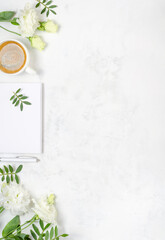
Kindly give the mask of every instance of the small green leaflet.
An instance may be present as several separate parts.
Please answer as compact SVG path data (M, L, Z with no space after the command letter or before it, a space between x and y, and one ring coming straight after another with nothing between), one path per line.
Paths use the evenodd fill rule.
M40 232L38 228L35 224L32 224L32 226L34 230L39 237L40 233Z
M33 230L30 230L30 232L32 236L35 240L37 240L37 237Z
M23 165L21 165L16 169L16 173L22 172L21 171L23 167Z
M39 222L41 229L44 230L44 224L42 220L40 218Z
M21 111L23 111L24 107L22 106L27 105L32 105L31 102L27 101L23 101L25 100L29 97L22 94L20 94L20 93L22 89L20 88L15 92L12 93L15 94L11 96L10 101L12 101L12 103L15 107L19 106Z

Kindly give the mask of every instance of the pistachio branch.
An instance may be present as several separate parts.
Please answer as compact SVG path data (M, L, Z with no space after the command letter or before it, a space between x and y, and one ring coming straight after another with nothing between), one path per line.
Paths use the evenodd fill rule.
M19 94L18 96L18 93L20 93L21 89L20 87L16 92L13 92L14 95L10 98L10 101L12 101L12 103L15 107L19 105L20 105L20 110L23 111L23 104L27 105L31 105L31 103L27 101L24 101L29 97L22 95L24 94Z
M0 168L0 173L1 181L7 180L6 181L6 183L10 183L10 181L13 182L15 178L16 183L19 184L19 178L17 174L20 172L21 172L21 171L23 167L23 165L19 165L19 167L14 171L13 167L10 165L8 166L10 167L8 167L4 165L3 168Z
M50 0L45 0L41 1L39 0L35 0L38 2L35 7L37 8L41 5L43 5L44 8L42 9L41 13L42 15L45 11L46 12L46 16L48 17L50 12L51 12L56 15L56 12L53 10L51 10L57 7L57 5L51 5L52 1L53 0L48 1Z

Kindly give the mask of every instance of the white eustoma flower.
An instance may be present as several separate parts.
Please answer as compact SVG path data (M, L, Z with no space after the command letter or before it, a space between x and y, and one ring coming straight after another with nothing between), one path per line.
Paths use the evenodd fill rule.
M54 21L48 20L45 24L45 31L52 33L56 33L58 30L58 25L53 22Z
M18 21L20 25L19 26L21 33L22 36L25 37L32 37L34 34L36 30L40 25L39 22L39 18L37 13L35 9L31 7L29 3L28 2L25 6L24 11L23 9L20 13L19 19Z
M40 36L36 35L32 37L29 37L29 41L31 42L31 46L34 48L39 49L37 50L42 51L45 47L46 44L45 43L41 38Z
M14 183L6 184L4 183L1 188L1 199L0 203L5 209L10 210L12 214L17 215L15 214L21 215L28 212L30 210L31 206L31 198L29 194L23 187L23 186L13 182Z
M34 208L32 209L39 218L48 223L56 224L57 222L57 212L55 206L55 198L54 194L49 194L51 195L47 196L42 197L39 201L35 201L33 198Z
M40 25L39 30L45 31L51 33L56 33L58 30L58 25L52 21L50 20L46 21L48 22L40 22Z

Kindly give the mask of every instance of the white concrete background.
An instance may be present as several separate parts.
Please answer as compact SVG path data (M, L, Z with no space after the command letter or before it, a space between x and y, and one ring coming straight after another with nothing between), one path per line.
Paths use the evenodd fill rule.
M94 240L98 239L129 240L164 240L165 236L165 133L165 105L164 101L165 79L165 0L76 0L58 1L57 16L51 16L60 26L59 34L43 34L44 39L47 43L46 49L41 53L31 48L26 40L22 40L30 50L31 58L30 65L37 70L39 76L33 77L23 73L17 77L1 77L1 82L10 81L40 81L44 83L45 98L44 115L44 153L40 156L41 162L35 165L29 164L25 166L21 177L25 186L36 196L52 191L56 193L59 218L59 223L61 230L70 233L70 240ZM0 2L1 10L16 10L23 7L26 1L20 0L9 0ZM0 40L7 39L15 36L0 30ZM14 25L9 28L15 29Z

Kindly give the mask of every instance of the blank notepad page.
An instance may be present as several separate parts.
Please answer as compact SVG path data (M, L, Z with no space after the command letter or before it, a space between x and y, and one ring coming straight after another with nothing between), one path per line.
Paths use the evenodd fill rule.
M1 83L0 86L0 153L42 153L42 83ZM21 87L21 91L17 94L27 96L29 97L22 101L27 101L31 103L30 105L23 104L23 111L20 110L20 105L14 106L10 100L10 99L14 92L16 92Z

